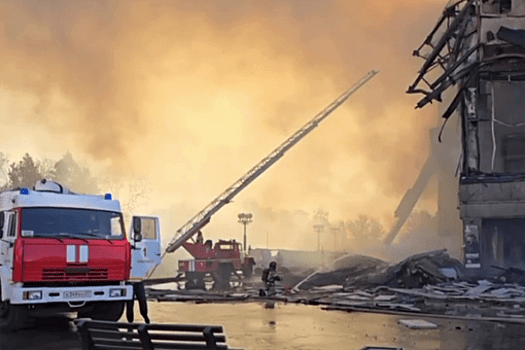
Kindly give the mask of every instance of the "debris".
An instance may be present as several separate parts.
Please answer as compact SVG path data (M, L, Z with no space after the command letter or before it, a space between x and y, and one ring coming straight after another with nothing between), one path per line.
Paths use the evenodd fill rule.
M396 297L395 295L381 295L374 298L374 301L391 301L397 298Z
M311 275L301 282L294 288L309 289L316 287L330 285L339 285L346 284L347 279L358 278L362 276L376 273L388 267L388 263L378 259L361 255L347 255L337 260L332 271L323 273L318 272Z
M358 295L350 295L345 298L345 299L350 300L356 300L367 301L371 300L371 298Z
M419 312L422 310L421 309L409 304L391 303L377 303L376 306L382 308L387 308L393 310L408 311L415 312Z
M309 291L312 292L340 292L343 290L343 286L341 285L328 285L324 286L314 287Z
M374 295L365 291L356 291L355 294L361 296L368 298L370 298L374 297Z
M503 312L498 312L496 315L500 317L513 318L524 318L525 316L520 314L510 314Z
M398 323L407 327L411 329L433 329L437 328L437 325L433 323L423 320L419 320L415 319L417 320L398 320Z
M505 294L509 294L510 292L510 290L506 288L500 288L498 289L492 290L490 293L493 295L497 295L501 296Z
M525 284L525 270L513 267L505 268L499 266L493 265L490 266L499 270L504 271L498 276L497 280L503 282L503 283L508 282L512 283Z
M475 296L479 295L484 292L492 288L492 285L483 283L478 286L467 291L464 295L469 296Z
M381 285L392 287L415 288L422 287L427 284L433 284L445 282L455 278L446 277L453 268L456 272L461 270L461 263L457 260L450 257L445 249L413 255L394 265L388 266L370 273L352 278L347 279L345 286L346 288L353 287L368 288ZM445 274L439 270L446 267Z
M458 271L454 268L441 268L440 267L439 272L449 279L454 280L456 280L458 277Z

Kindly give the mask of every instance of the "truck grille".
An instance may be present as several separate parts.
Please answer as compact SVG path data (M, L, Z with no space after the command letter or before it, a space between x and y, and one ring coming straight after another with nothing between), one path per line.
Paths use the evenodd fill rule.
M108 269L104 268L90 268L88 272L82 273L69 273L63 269L42 269L42 281L86 281L107 280L108 276Z

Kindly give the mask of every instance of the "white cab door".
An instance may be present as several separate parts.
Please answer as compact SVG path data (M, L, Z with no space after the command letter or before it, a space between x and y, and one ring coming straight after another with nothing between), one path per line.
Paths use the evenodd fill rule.
M9 265L9 269L13 268L12 267L13 259L13 248L16 237L17 227L17 219L16 212L12 211L5 211L4 214L4 224L2 228L2 236L0 240L0 263L3 265Z
M11 282L13 270L13 254L18 222L16 211L6 211L4 214L4 223L2 227L2 236L0 239L0 273L2 277L7 277L3 280L2 287L2 301L8 300L10 292L6 289L10 282Z
M158 217L148 216L134 216L131 225L129 233L132 246L132 258L131 279L141 279L147 276L153 268L161 263L161 246L160 223ZM140 231L136 233L133 222L136 220L140 220ZM135 241L137 233L139 233L141 237L141 241Z

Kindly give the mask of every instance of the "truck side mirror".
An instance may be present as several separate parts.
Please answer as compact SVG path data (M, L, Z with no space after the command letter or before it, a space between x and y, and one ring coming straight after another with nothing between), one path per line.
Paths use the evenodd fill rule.
M139 242L142 240L141 229L141 218L139 217L133 217L133 232L134 242Z
M4 212L0 212L0 238L3 238L3 230L5 218L5 216Z

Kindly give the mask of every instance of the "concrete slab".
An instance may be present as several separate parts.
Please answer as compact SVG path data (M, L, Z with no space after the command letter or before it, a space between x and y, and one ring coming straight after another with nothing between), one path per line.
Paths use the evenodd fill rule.
M404 320L398 320L398 323L407 327L411 329L433 329L437 328L437 325L433 323L423 320L416 319L412 319L408 320L406 319Z

